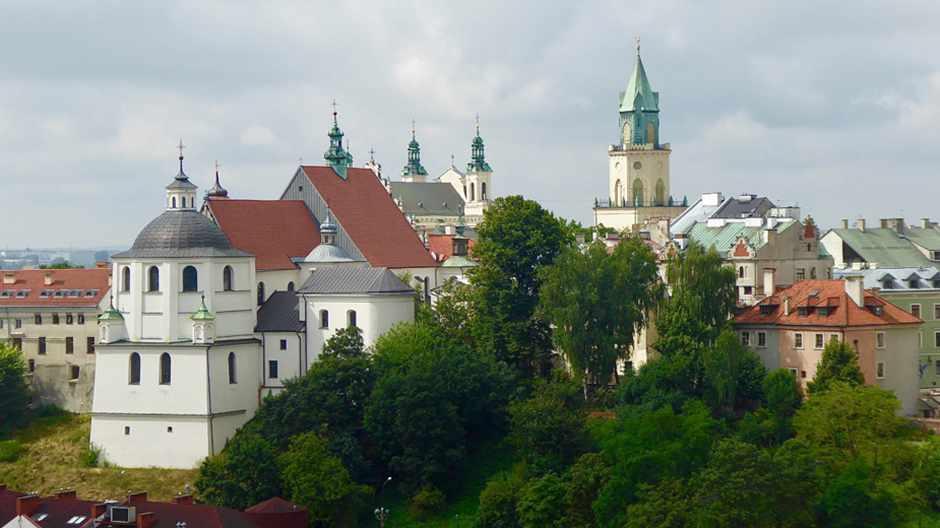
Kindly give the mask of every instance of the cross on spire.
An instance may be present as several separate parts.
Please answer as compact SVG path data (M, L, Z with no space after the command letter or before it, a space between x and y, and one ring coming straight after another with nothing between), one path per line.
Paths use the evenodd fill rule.
M180 164L180 171L182 174L183 168L183 149L186 148L183 143L181 139L180 138L178 148L180 152L179 158Z
M369 151L370 157L370 161L373 162L374 162L374 149L369 148L371 149Z
M219 164L218 160L216 160L214 165L216 172L217 174L221 165Z
M475 116L476 124L477 128L479 128L480 115L477 113Z
M452 161L452 167L455 167L455 157L453 153L452 153L451 157Z
M333 108L333 113L334 117L335 117L337 113L336 108L338 105L334 98L331 104L331 105Z
M639 36L635 37L635 40L637 44L637 51L639 56L641 36L640 38Z
M412 119L412 129L414 135L416 127L416 123L415 119Z

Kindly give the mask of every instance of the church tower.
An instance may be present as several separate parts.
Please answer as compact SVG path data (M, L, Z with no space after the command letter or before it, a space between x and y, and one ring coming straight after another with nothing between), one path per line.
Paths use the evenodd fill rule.
M595 225L631 230L634 225L640 224L651 218L674 218L685 209L671 196L669 161L671 151L669 143L661 144L659 110L659 93L652 90L640 56L640 49L638 43L636 60L626 91L619 93L619 142L609 146L609 198L595 201Z
M486 161L484 153L484 144L480 134L479 122L476 124L476 135L472 141L471 148L471 161L467 164L465 187L466 191L466 211L468 215L480 215L492 204L492 194L491 181L492 169Z
M408 146L408 161L406 165L402 170L400 174L403 182L414 183L425 183L427 179L428 174L425 168L421 165L420 156L420 147L416 139L414 127L412 130L412 138Z
M347 168L352 166L353 162L352 156L348 151L343 149L342 142L344 135L338 126L337 119L337 113L334 106L333 118L334 120L333 126L328 135L330 139L330 148L325 152L324 157L328 164L338 176L345 180L347 176Z

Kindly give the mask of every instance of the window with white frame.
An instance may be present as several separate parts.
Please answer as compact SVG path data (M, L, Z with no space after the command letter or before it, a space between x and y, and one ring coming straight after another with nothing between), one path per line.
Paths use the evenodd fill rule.
M885 332L876 332L876 347L880 349L885 348L886 337L885 336Z
M746 332L741 332L741 344L745 346L750 346L750 332L744 331Z
M836 341L840 341L839 334L835 333L830 333L829 336L829 341L833 340L834 338Z
M822 333L816 333L814 336L814 348L818 350L819 349L823 349L824 347L824 334Z
M794 376L794 378L798 380L799 378L799 370L796 368L791 368L793 367L789 368L788 367L788 371Z
M876 378L879 379L884 379L885 377L885 363L883 362L877 362L876 365Z
M793 348L798 349L802 349L803 347L803 334L801 333L795 333L793 339Z

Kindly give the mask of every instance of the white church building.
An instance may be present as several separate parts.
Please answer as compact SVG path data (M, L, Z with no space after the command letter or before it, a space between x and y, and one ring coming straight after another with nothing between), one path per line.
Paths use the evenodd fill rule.
M183 172L180 155L180 172L166 189L166 210L141 231L130 250L113 256L113 304L100 318L90 442L102 449L102 458L117 466L190 468L222 450L235 431L254 415L264 394L282 387L282 380L303 374L319 354L322 345L336 330L352 325L361 328L367 345L400 321L413 321L414 291L387 268L349 267L326 262L343 256L344 252L333 244L335 231L327 220L319 250L302 266L305 280L297 292L278 292L277 302L267 307L267 298L260 292L255 255L235 248L218 224L196 209L196 187Z

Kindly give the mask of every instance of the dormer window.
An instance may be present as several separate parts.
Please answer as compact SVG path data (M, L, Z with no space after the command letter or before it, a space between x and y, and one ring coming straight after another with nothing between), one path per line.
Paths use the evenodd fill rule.
M39 294L39 298L42 299L47 298L53 295L55 290L49 289L45 290L42 290Z
M940 261L940 251L931 251L931 260L936 261Z
M29 294L31 290L26 289L28 290L18 290L15 295L15 299L20 299L24 298L29 295Z
M798 308L798 317L806 317L808 316L809 308L805 306L801 306L799 307Z
M98 294L99 290L97 289L89 289L91 290L86 290L84 294L84 298L92 298L96 295Z
M0 294L0 299L4 299L9 298L13 296L15 292L15 290L3 290Z
M819 317L828 317L829 313L829 311L828 307L821 307L817 309L817 313Z
M773 307L769 305L764 305L760 306L760 315L765 317L770 316L773 310Z
M918 289L918 279L911 279L909 282L909 288L912 289Z
M55 292L54 297L54 298L58 299L59 298L65 298L69 291L70 290L64 289L60 289Z
M69 293L68 298L78 298L81 296L82 290L78 289L74 289L76 290L71 290Z
M876 306L871 306L871 310L874 315L879 316L883 316L883 307L879 305L874 305Z

